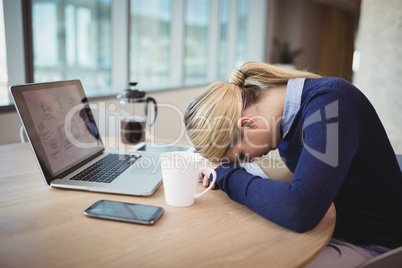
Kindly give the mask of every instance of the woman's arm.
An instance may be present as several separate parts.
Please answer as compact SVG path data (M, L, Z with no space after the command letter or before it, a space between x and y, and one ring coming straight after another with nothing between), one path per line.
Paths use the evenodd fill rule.
M353 105L348 101L343 101L339 98L326 99L325 96L311 101L311 110L306 109L303 117L304 121L304 144L291 184L263 179L248 173L243 169L233 164L224 164L217 168L217 184L219 188L226 192L230 198L245 205L271 221L297 232L305 232L315 227L323 217L333 201L346 176L357 149L359 134L359 126ZM325 104L316 105L315 100ZM322 107L318 111L315 107ZM326 117L325 113L331 116Z

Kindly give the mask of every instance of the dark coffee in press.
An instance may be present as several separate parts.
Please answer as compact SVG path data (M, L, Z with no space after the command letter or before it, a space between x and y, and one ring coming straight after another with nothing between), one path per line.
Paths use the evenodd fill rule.
M121 139L123 143L128 144L137 144L141 142L144 142L146 138L146 124L145 120L131 120L127 121L123 120L121 122Z

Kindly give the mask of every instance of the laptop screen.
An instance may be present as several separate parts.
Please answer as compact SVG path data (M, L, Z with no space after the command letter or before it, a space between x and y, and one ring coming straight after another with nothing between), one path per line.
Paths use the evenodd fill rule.
M12 86L10 90L21 119L25 127L26 132L46 180L48 184L56 177L64 172L77 165L82 164L93 156L104 150L94 118L81 84L79 80Z

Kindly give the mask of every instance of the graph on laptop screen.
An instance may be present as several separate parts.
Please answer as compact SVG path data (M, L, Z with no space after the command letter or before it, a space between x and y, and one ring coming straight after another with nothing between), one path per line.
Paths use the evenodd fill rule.
M50 88L41 90L29 91L23 92L23 96L30 113L43 149L49 164L53 173L56 173L77 160L99 150L99 135L86 99L82 99L78 90L74 85L69 85L58 88Z

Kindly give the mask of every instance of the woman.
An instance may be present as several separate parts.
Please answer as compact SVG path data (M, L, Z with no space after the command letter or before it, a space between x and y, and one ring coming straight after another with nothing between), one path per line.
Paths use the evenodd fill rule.
M247 206L269 220L297 232L305 232L315 227L324 216L331 204L335 204L337 219L333 239L323 252L311 263L311 267L353 267L375 256L402 245L402 175L393 150L382 125L373 107L364 95L350 83L338 78L324 78L312 73L281 69L265 63L249 62L233 72L229 83L215 82L189 104L184 118L187 132L197 151L210 160L224 163L217 167L217 186L228 194L230 198ZM238 163L261 156L276 148L293 175L291 183L263 179L244 170Z

